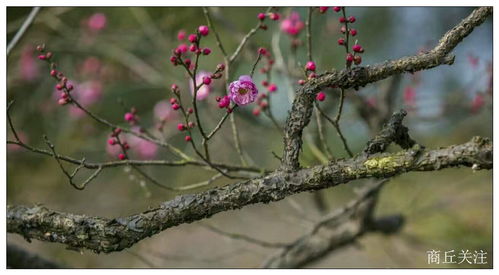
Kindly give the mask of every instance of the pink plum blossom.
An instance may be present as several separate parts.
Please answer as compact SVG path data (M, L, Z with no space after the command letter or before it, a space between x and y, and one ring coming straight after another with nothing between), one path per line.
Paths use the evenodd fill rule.
M197 92L197 100L203 100L208 97L210 93L212 88L211 84L207 85L205 84L200 87L200 88ZM211 74L205 71L200 71L196 76L196 85L198 85L199 86L202 82L203 84L203 78L206 77L211 77ZM189 81L189 85L191 92L191 93L194 97L194 85L192 81Z
M96 13L89 17L89 18L87 22L87 25L90 30L95 31L99 31L105 28L106 26L107 19L105 15L102 13Z
M156 103L153 110L155 118L160 121L167 121L175 119L177 117L177 113L171 108L171 104L168 101L164 100Z
M303 29L305 26L304 22L302 21L298 12L294 11L291 14L282 21L280 27L282 31L290 35L295 36L299 34Z
M94 104L100 100L102 96L102 84L98 81L87 81L77 86L73 84L76 88L71 94L73 98L77 101L83 106L86 107L90 105ZM85 114L84 112L75 106L71 105L69 108L70 115L74 118L82 118Z
M21 56L19 61L21 78L26 81L32 81L38 77L39 73L39 69L36 60L33 55L33 51L34 52L32 47L26 46L22 51Z

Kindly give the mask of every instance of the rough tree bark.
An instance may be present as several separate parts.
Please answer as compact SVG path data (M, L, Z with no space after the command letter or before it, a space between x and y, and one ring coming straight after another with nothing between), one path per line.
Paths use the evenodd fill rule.
M402 58L376 65L326 73L309 82L298 91L290 113L288 117L285 131L283 161L280 169L261 177L212 189L196 194L181 195L154 208L135 215L118 218L91 217L84 215L60 212L40 206L31 207L18 205L8 205L7 210L7 232L23 235L27 240L34 239L65 244L72 249L89 249L97 253L120 251L129 247L141 240L171 227L204 219L220 212L241 208L247 205L281 200L288 196L301 192L314 191L365 178L386 178L413 171L433 171L451 167L466 166L476 169L492 169L492 143L486 138L475 137L467 143L431 150L407 144L407 149L396 153L366 153L347 159L307 168L300 168L299 161L302 139L302 132L309 122L312 110L314 95L323 87L335 85L344 89L361 87L396 74L433 68L442 64L452 64L454 57L449 55L456 45L492 13L492 7L477 8L460 23L445 34L436 47L428 53ZM373 144L384 144L373 141Z

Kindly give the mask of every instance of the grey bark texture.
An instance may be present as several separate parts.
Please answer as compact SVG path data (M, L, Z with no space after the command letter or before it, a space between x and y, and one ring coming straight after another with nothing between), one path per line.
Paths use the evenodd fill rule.
M396 175L413 171L433 171L451 167L464 166L486 169L492 169L492 143L486 138L475 137L467 143L434 150L425 150L419 147L395 153L379 153L368 156L364 155L323 165L292 171L278 170L266 176L212 189L196 194L181 195L154 208L132 216L110 219L55 211L41 206L28 207L20 205L15 206L11 205L7 206L7 232L23 235L27 240L32 239L63 243L74 249L88 248L97 253L120 251L131 246L141 240L174 226L207 218L219 212L242 208L247 205L281 200L290 195L307 191L314 191L365 178L388 178Z

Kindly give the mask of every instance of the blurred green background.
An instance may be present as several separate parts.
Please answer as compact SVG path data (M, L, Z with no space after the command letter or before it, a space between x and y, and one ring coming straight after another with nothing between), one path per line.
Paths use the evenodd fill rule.
M185 73L168 61L172 50L178 45L177 34L180 29L192 33L199 25L206 24L201 8L96 8L53 7L41 9L33 24L7 59L7 101L16 100L11 112L14 124L25 142L35 147L46 148L42 135L47 133L59 153L93 161L117 159L106 152L107 129L66 106L59 106L54 95L54 82L45 63L36 59L35 45L45 43L59 66L86 99L89 109L112 122L124 125L123 114L132 106L137 108L142 124L153 131L158 121L153 111L156 104L171 97L169 88L172 83L178 84L187 98L189 89ZM400 234L389 236L370 234L360 239L359 246L351 246L330 254L309 267L476 267L492 267L492 171L472 171L469 167L424 173L410 173L394 178L382 191L377 211L378 215L402 213L408 220ZM476 135L492 137L492 93L490 80L492 67L492 17L456 47L456 64L402 77L395 109L406 108L410 112L405 122L411 134L419 143L431 148L466 142ZM53 159L8 145L7 204L41 204L61 211L112 217L134 214L178 195L158 188L123 168L107 169L82 192L72 188ZM28 244L20 236L9 234L7 240L69 267L258 267L275 251L218 235L195 223L169 229L139 243L127 251L105 255L65 250L63 245L34 241ZM431 48L443 34L471 12L472 8L373 8L347 7L347 14L356 16L357 39L364 48L363 65L378 63ZM292 241L309 229L312 222L320 218L311 194L304 193L267 205L252 205L241 210L222 213L204 221L227 231L245 234L270 241ZM278 27L280 22L267 20L268 30L258 31L231 69L230 81L250 71L259 46L267 47L277 61L271 79L280 88L272 97L272 110L280 124L284 123L297 84L279 69L278 63L293 61L305 64L307 60L304 44L293 53L290 46L292 39ZM282 153L282 136L265 116L252 116L252 106L245 106L235 112L243 146L252 164L274 170L279 164L271 152ZM324 14L314 13L312 25L314 59L320 72L344 66L344 50L335 43L339 36L338 14L330 10ZM227 52L234 51L243 35L257 24L256 15L265 8L215 8L209 9ZM483 250L488 252L488 265L427 265L427 250ZM147 167L147 171L165 184L179 186L200 182L210 177L214 173L194 167ZM347 98L341 125L354 152L359 152L369 138L369 131ZM216 161L238 163L228 122L210 146ZM211 95L199 104L206 127L210 130L225 112L216 107L215 96L224 94L223 81L215 79ZM322 191L329 209L333 210L353 198L353 189L358 182ZM12 38L31 8L7 8L7 42ZM202 59L201 70L212 71L223 59L211 33L202 43L212 49L212 54ZM180 120L172 116L165 124L164 136L173 144L194 155L175 127ZM358 92L374 105L376 96L389 84L387 80L363 88ZM346 157L334 129L328 126L327 140L336 156ZM320 164L313 146L304 146L303 165ZM169 152L159 149L149 154L133 153L135 158L174 159ZM331 114L335 113L337 94L332 89L322 106ZM296 10L305 20L307 11L305 7L281 7L278 12L284 17ZM306 141L316 139L317 129L312 122L305 132ZM259 84L265 78L257 72L254 78L262 92L265 88ZM295 203L306 210L306 218L294 209ZM231 183L222 179L211 186ZM306 37L303 31L297 38L304 42Z

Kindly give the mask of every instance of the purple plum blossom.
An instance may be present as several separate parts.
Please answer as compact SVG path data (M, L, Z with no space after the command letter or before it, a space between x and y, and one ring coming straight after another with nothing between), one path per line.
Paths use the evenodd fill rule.
M240 105L246 105L255 101L258 94L258 91L251 77L247 75L241 75L239 79L229 84L229 97L235 104Z

